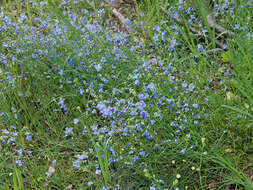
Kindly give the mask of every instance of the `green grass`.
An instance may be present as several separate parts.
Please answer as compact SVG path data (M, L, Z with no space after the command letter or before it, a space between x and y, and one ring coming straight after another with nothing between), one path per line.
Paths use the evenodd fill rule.
M212 7L202 1L184 1L180 5L178 1L136 0L137 19L131 21L132 33L128 35L128 31L116 32L112 29L110 21L115 21L108 8L94 1L72 1L66 5L60 1L47 0L45 5L42 1L34 1L34 5L28 1L3 1L3 12L0 16L0 146L0 189L147 189L253 189L252 178L246 171L252 171L253 138L253 55L253 29L252 14L253 4L235 2L226 4L222 0L215 20L220 25L237 34L234 38L217 34L213 28L209 27L206 16L219 6ZM202 31L206 29L205 36L195 36L189 27ZM227 51L215 46L216 39L227 45ZM173 19L176 15L185 25L179 24ZM191 16L193 23L188 22Z

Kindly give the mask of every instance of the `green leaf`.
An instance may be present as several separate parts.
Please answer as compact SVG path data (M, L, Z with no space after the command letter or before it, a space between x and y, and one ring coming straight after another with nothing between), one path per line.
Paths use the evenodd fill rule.
M13 180L14 190L19 190L17 189L21 190L24 190L24 186L21 174L19 170L14 163L14 166L13 171L14 169L13 176Z
M245 111L241 110L237 108L232 107L227 105L223 105L221 106L229 109L230 109L239 113L242 114L246 115L253 119L253 115L252 115L249 113Z
M222 55L222 61L225 62L229 62L230 61L231 53L230 51L225 51L227 52L222 53L221 57Z

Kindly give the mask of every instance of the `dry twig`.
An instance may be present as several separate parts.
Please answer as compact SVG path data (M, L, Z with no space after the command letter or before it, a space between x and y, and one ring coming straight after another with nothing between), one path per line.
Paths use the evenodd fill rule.
M119 11L118 12L116 8L112 8L112 13L118 18L120 22L124 25L126 24L126 19Z
M204 36L204 34L200 32L200 31L195 28L191 26L189 26L189 28L192 32L201 36ZM217 40L216 39L215 43L217 46L223 49L225 49L224 46L224 44ZM174 19L177 23L181 25L185 25L183 21L182 22L179 18L175 17ZM209 42L210 41L211 43L212 39L208 36L206 36Z
M131 29L131 25L128 23L127 22L128 19L123 16L116 8L111 8L112 12L114 15L115 16L117 17L123 26L125 26L126 29L129 34L130 34L132 33L130 29ZM132 37L134 38L134 40L138 41L136 37Z
M214 13L212 13L208 15L207 18L208 23L210 27L214 28L218 33L223 34L227 34L231 36L235 36L235 33L231 32L232 31L227 30L221 26L215 23L214 19L213 17Z

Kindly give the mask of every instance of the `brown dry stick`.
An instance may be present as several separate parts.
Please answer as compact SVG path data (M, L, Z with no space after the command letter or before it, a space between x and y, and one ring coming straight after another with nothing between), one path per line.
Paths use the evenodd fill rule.
M204 36L202 33L195 28L191 26L188 28L194 33L199 35ZM217 40L216 39L215 43L217 46L223 49L225 49L225 48L224 44L223 44ZM182 25L184 25L184 22L179 19L180 18L175 17L174 20L178 23ZM211 43L212 39L208 36L206 36L209 42L210 41Z
M131 26L125 22L128 20L118 11L116 10L118 9L112 8L112 12L119 20L125 27L128 33L131 34L131 31L128 29L132 27ZM135 41L138 41L136 37L134 35L133 38Z
M231 32L232 31L227 30L221 26L215 23L214 19L213 17L214 13L212 13L208 15L207 18L208 23L210 27L214 28L218 33L223 34L227 34L231 36L235 36L235 33Z

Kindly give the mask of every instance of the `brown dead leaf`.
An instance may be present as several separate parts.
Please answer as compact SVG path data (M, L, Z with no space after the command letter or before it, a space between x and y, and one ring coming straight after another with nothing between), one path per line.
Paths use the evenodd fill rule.
M225 150L225 152L230 153L234 152L233 151L233 150L228 148L228 149Z

